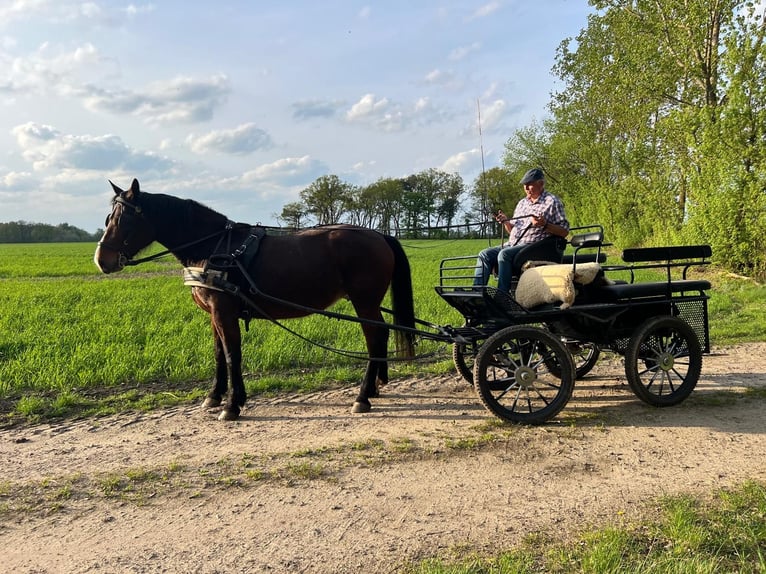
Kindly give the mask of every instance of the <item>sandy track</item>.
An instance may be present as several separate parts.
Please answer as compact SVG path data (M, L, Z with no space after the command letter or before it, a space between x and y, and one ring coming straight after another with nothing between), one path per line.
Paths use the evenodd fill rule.
M657 410L640 403L627 389L619 360L602 360L589 377L577 383L573 399L556 421L542 427L497 426L467 385L456 377L399 379L388 386L368 416L349 413L356 388L255 401L236 424L217 422L215 414L193 406L151 412L5 430L0 435L0 462L4 487L0 501L13 506L24 500L26 507L0 521L0 539L5 550L0 570L18 573L153 572L396 572L406 561L459 548L495 550L509 547L531 532L572 533L592 522L637 516L647 501L664 494L703 492L749 479L766 480L764 399L742 394L747 387L766 387L766 342L719 349L704 359L703 375L693 395L679 407ZM122 480L110 497L103 493L118 478ZM132 483L124 477L149 475Z

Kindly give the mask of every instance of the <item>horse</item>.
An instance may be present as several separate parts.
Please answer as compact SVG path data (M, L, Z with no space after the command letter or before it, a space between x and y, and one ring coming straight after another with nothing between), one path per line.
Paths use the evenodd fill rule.
M164 194L143 192L135 178L129 189L123 190L110 181L114 194L102 237L97 245L93 262L105 274L121 271L126 265L137 264L136 256L156 240L188 270L197 270L191 291L194 303L209 314L212 327L216 367L214 382L202 406L211 409L223 406L218 419L226 421L237 420L247 399L241 368L242 361L240 319L289 319L322 312L344 296L350 300L362 329L367 347L367 367L352 409L357 414L371 411L370 399L379 396L379 386L388 383L387 351L390 328L383 320L381 302L390 288L393 323L397 355L405 359L414 357L414 309L410 264L397 238L366 228L342 224L320 226L282 235L265 233L262 228L230 221L226 216L196 201Z

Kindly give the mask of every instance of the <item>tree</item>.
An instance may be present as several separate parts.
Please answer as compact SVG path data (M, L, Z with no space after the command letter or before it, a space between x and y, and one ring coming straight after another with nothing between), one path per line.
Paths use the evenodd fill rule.
M19 221L15 222L0 223L0 243L36 243L59 242L74 242L97 241L103 234L103 230L99 229L95 233L91 234L85 231L65 223L55 226L47 224Z
M400 218L402 210L402 198L404 190L402 180L390 178L382 178L367 186L364 191L365 194L375 198L375 209L377 210L378 224L380 231L389 234L394 233L398 235L400 227Z
M725 95L725 76L720 72L724 41L734 28L735 15L747 3L739 0L590 0L596 10L574 42L568 38L559 46L554 71L564 82L564 89L554 94L550 106L553 116L548 160L554 161L570 195L568 206L589 207L607 227L619 244L629 244L678 238L689 216L687 202L692 191L691 182L700 171L696 150L706 126L715 122Z
M475 220L479 222L491 222L499 209L508 210L518 202L519 196L518 191L519 187L518 182L520 178L513 178L509 170L501 167L494 167L482 173L475 179L470 192L471 207ZM486 226L481 226L480 232L483 237L487 234Z
M766 49L764 45L766 26L763 6L758 13L754 5L738 13L733 27L725 40L721 60L721 76L726 79L725 90L712 121L706 122L707 116L699 120L698 141L693 160L698 167L691 181L692 190L689 212L688 235L692 240L710 242L716 251L725 253L726 263L734 269L762 278L766 278L766 241L763 231L766 221L766 149L763 143L766 139Z
M315 217L318 224L323 225L341 222L343 216L353 198L353 186L340 180L336 175L327 175L319 178L306 188L300 192L300 196L307 208L308 212Z
M440 186L436 196L438 201L436 213L437 217L437 226L445 226L449 229L452 225L460 209L461 204L460 199L465 192L465 186L462 177L456 173L448 174L441 171L440 178Z
M277 218L280 221L284 222L286 226L298 229L303 227L304 219L308 213L307 208L302 202L291 202L283 206L281 213Z

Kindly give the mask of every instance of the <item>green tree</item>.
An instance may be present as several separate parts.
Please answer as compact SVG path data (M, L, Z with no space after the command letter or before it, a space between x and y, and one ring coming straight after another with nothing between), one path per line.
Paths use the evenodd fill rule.
M509 170L502 167L493 167L477 176L470 189L471 213L475 222L494 222L494 216L500 208L507 211L513 208L520 198L518 182L520 178L514 178ZM494 235L494 225L489 227L482 225L478 232L483 236Z
M567 39L559 46L554 71L564 82L564 89L554 94L550 106L553 116L550 142L545 151L554 171L566 184L567 207L589 208L610 231L618 243L631 244L678 238L687 219L691 182L701 170L696 152L707 124L715 123L723 96L721 66L722 42L733 29L735 16L746 2L733 0L593 0L589 3L598 11L589 17L588 25L574 40Z
M277 218L280 221L284 222L286 226L297 229L303 227L304 219L308 213L307 207L302 202L291 202L284 205L280 214Z
M766 279L766 242L763 231L766 224L766 148L763 144L766 139L766 60L764 8L751 5L738 13L731 31L726 37L721 59L721 76L726 79L726 90L710 122L707 116L699 119L693 162L698 166L690 183L693 190L689 215L688 237L694 240L710 242L718 253L725 253L726 264L738 271Z
M343 216L352 200L354 187L350 184L342 181L335 175L327 175L319 178L306 188L300 192L300 196L306 207L308 212L315 217L317 224L323 225L341 222Z
M403 207L402 198L404 190L402 180L391 178L382 178L366 187L365 192L375 198L375 202L378 218L378 227L380 231L389 234L393 233L399 235L400 226L400 219Z

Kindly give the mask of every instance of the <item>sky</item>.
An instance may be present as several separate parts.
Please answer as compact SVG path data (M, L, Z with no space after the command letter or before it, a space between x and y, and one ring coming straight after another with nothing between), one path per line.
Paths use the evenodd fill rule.
M381 178L404 177L431 168L460 174L468 187L484 169L501 165L505 144L515 130L545 118L551 92L561 89L551 71L559 44L585 27L590 9L585 0L428 0L344 1L270 0L234 1L158 0L132 3L115 0L0 0L0 222L67 223L93 233L102 226L113 194L108 181L126 189L136 177L142 190L195 199L237 221L275 225L284 204L299 200L299 192L323 175L335 175L352 185L367 185Z

